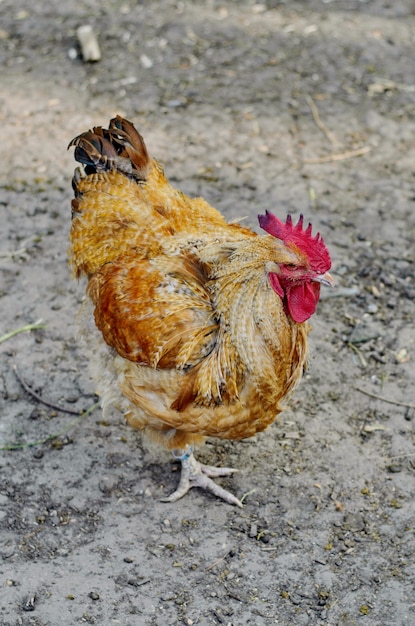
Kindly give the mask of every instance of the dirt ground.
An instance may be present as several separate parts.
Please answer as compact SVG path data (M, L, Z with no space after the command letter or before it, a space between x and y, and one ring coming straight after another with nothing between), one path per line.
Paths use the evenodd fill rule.
M139 625L321 625L404 626L415 623L415 331L414 327L415 173L415 4L412 0L186 1L47 0L43 2L1 0L0 9L2 160L0 175L1 360L0 365L0 621L4 626ZM167 454L148 450L119 414L104 420L98 408L82 419L41 404L23 389L13 368L42 399L77 412L95 404L94 389L76 335L76 316L85 288L71 280L66 255L69 225L73 155L65 150L70 138L94 125L106 124L115 113L123 114L139 127L152 154L162 160L169 178L187 194L202 195L229 218L242 217L257 229L257 214L269 209L281 216L302 212L321 231L332 254L336 288L324 297L313 320L309 369L288 409L266 433L241 443L209 441L199 453L200 460L241 468L238 474L221 482L246 501L241 511L195 489L177 504L160 503L159 499L176 488L178 469ZM90 65L80 58L75 31L82 24L91 24L100 41L102 60ZM43 319L44 328L4 338L7 333Z

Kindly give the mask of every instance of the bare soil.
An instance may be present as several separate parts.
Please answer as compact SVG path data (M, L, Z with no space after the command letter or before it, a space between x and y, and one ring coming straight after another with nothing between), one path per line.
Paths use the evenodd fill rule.
M415 624L415 331L414 327L415 199L415 6L413 0L206 1L1 1L0 6L2 161L0 176L0 268L1 336L42 319L45 328L19 333L1 343L0 382L0 623L5 626L138 625L334 625L392 626ZM72 137L94 125L106 124L116 112L124 115L139 127L152 154L162 160L169 178L187 194L204 196L230 219L241 218L257 229L257 214L269 209L281 216L303 212L323 234L332 254L336 288L323 299L313 320L310 361L306 376L286 412L266 433L242 443L211 441L198 453L202 461L239 467L241 472L221 483L246 500L241 511L195 489L175 505L158 501L176 487L179 469L167 455L148 450L119 414L104 419L99 409L80 419L42 404L24 390L12 367L39 396L59 406L80 412L97 402L87 366L76 336L76 316L85 289L71 280L66 255L69 225L73 156L65 150ZM80 59L75 32L81 24L91 24L99 40L103 59L91 65Z

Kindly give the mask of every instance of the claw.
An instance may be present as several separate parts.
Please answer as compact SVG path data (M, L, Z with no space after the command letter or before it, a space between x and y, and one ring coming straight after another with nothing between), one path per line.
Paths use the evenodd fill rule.
M162 498L162 502L175 502L185 495L192 487L199 487L212 493L230 504L243 508L242 502L231 493L215 483L212 478L229 475L238 471L237 469L216 467L203 464L197 461L192 452L184 454L181 460L182 465L180 481L177 489L169 496Z

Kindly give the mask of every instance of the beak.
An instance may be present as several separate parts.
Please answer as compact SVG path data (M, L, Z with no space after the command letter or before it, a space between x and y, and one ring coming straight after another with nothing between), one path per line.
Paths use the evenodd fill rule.
M334 286L335 282L333 278L329 272L325 272L327 273L320 275L316 275L311 279L314 281L319 282L319 283L327 286L332 287Z

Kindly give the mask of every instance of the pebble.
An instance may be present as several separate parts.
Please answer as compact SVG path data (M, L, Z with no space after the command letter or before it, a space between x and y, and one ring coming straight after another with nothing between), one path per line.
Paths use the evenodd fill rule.
M250 538L254 538L257 536L258 532L257 525L256 523L252 523L250 527L250 529L248 535Z
M413 408L409 407L408 406L405 412L404 419L407 421L412 421L412 418L413 420L415 414L415 410Z
M390 473L398 473L402 471L402 465L398 463L392 463L388 465L387 468Z
M22 9L17 12L16 12L15 16L14 16L16 20L23 20L28 18L30 14L27 10Z
M118 478L116 477L105 477L99 481L99 488L102 493L108 493L115 489L118 483Z
M59 556L64 557L68 557L69 555L69 550L65 548L59 548L56 550L56 554Z
M30 612L34 611L35 609L36 595L34 594L34 595L29 597L23 602L22 607L23 611Z
M65 401L72 404L77 402L79 398L79 396L74 394L69 394L65 397Z
M91 591L88 595L89 598L95 601L100 599L100 597L98 593L93 591Z
M91 26L89 25L82 25L77 29L76 33L80 46L83 60L86 62L98 62L101 58L101 54L98 42L96 37Z
M352 331L349 338L349 342L353 344L363 343L375 338L379 337L379 332L374 328L367 324L358 324Z
M284 433L284 439L286 439L297 440L301 438L301 436L299 432L297 431L288 431Z
M142 66L145 69L150 69L153 65L153 61L145 54L141 54L139 58Z
M172 99L174 100L170 100L167 102L167 106L173 108L185 107L186 105L186 101L177 99Z

